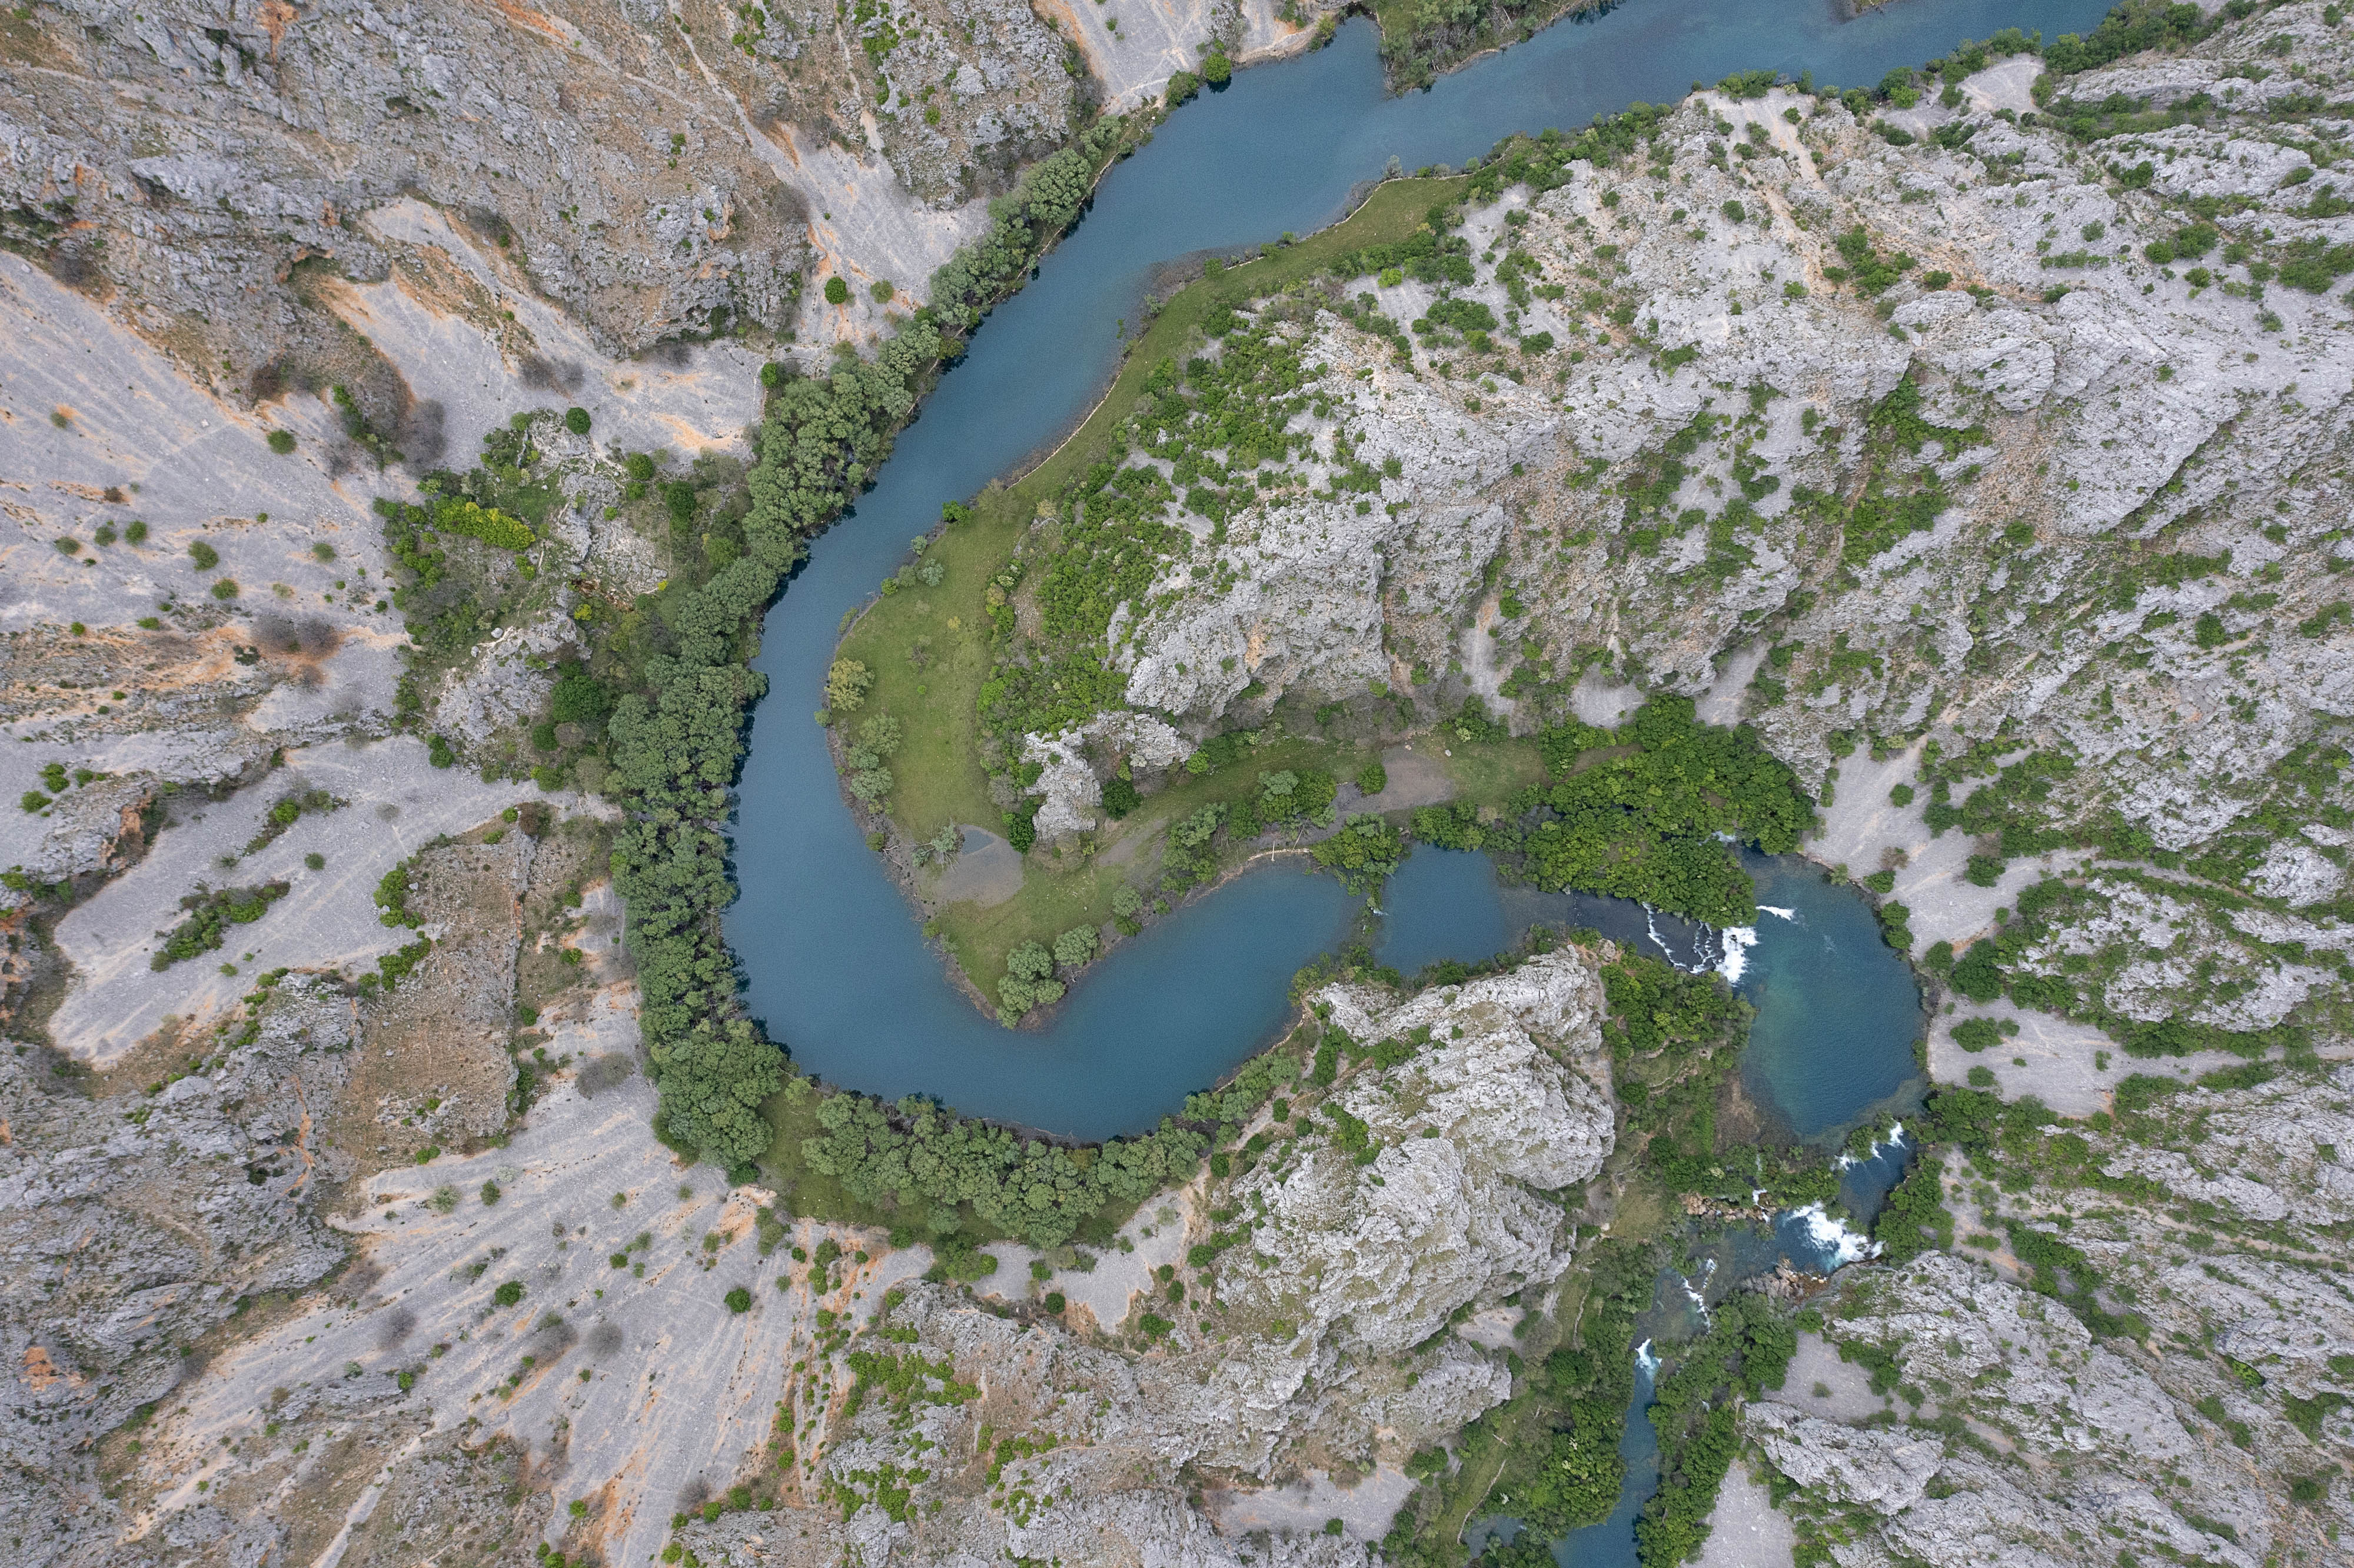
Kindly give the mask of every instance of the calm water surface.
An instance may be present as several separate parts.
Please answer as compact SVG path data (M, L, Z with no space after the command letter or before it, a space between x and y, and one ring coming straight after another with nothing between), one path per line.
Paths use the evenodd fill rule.
M1352 905L1331 882L1285 868L1246 876L1106 960L1044 1033L1002 1031L955 991L839 799L821 731L811 720L843 617L866 598L948 501L966 498L1071 428L1112 373L1120 318L1133 318L1153 269L1185 254L1309 232L1340 216L1348 193L1395 157L1406 167L1466 162L1511 132L1575 127L1637 100L1664 101L1735 69L1812 70L1819 82L1864 83L2007 26L2084 32L2102 15L2099 0L1912 0L1842 23L1831 0L1634 0L1589 23L1564 25L1402 99L1384 97L1371 25L1354 21L1324 51L1247 72L1172 116L1150 145L1108 174L1087 218L976 336L851 517L827 535L768 620L758 666L772 683L755 717L734 837L740 896L726 932L747 971L750 1007L804 1067L844 1086L888 1097L926 1093L972 1113L1086 1139L1145 1128L1267 1042L1294 969L1341 936ZM1798 1127L1829 1102L1807 1092L1784 1107ZM1420 920L1410 886L1391 895L1394 919ZM1490 931L1517 918L1508 899L1484 920ZM1845 1005L1833 991L1816 1011Z

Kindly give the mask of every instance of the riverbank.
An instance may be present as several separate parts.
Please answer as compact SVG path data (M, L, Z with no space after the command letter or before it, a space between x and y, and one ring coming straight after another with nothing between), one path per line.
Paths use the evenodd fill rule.
M1341 253L1401 240L1419 227L1428 207L1453 199L1464 182L1456 178L1384 181L1342 221L1302 241L1268 247L1252 260L1205 272L1153 309L1151 322L1126 348L1110 384L1067 437L1009 483L994 482L925 536L923 550L905 556L885 588L858 609L834 656L862 665L873 680L858 715L887 713L904 724L907 739L893 759L888 811L895 842L918 843L958 823L999 827L1011 805L982 763L988 753L978 725L981 693L994 665L993 636L1016 612L1011 600L1043 509L1087 467L1101 460L1156 365L1182 355L1209 315L1315 275ZM1021 899L983 911L949 906L938 912L939 932L970 976L993 978L1013 948L1084 922L1100 926L1111 921L1114 882L1097 876L1086 885L1028 874L1041 865L1033 856ZM1129 839L1202 806L1229 800L1241 782L1173 778L1134 823L1116 826L1107 839ZM1253 752L1262 768L1323 768L1338 775L1367 761L1364 746L1292 739ZM1374 737L1375 750L1414 733Z

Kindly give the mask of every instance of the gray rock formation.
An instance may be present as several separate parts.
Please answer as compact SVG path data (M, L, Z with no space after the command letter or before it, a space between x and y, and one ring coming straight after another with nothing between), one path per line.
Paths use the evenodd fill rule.
M874 280L915 294L1021 167L1067 139L1079 99L1061 40L1025 6L995 0L913 0L838 15L832 6L517 6L458 11L343 4L302 8L275 1L228 15L168 4L134 13L104 3L50 5L10 17L0 62L11 105L0 121L0 235L172 354L191 378L257 402L341 383L376 428L413 453L432 444L431 412L341 306L344 283L398 278L423 294L455 281L422 247L403 205L429 204L482 240L498 275L470 310L495 324L509 291L559 305L610 355L744 327L825 338L883 315L863 302ZM578 384L580 368L510 329L509 371L552 387ZM861 303L843 313L803 299L802 276L815 257L858 280Z
M956 1291L913 1284L887 1297L872 1330L851 1342L867 1353L923 1360L910 1394L885 1394L876 1363L850 1418L823 1422L823 1456L806 1484L843 1509L690 1526L681 1536L706 1562L831 1563L853 1542L949 1563L1017 1557L1197 1563L1364 1562L1357 1539L1282 1530L1256 1548L1219 1533L1186 1494L1182 1475L1215 1474L1246 1495L1315 1467L1365 1476L1446 1436L1510 1395L1512 1377L1500 1355L1449 1330L1450 1325L1522 1291L1537 1299L1571 1266L1570 1229L1553 1193L1595 1176L1612 1148L1615 1111L1599 1031L1600 987L1589 957L1567 948L1499 975L1398 1001L1376 991L1333 988L1311 999L1359 1044L1407 1046L1400 1061L1358 1065L1322 1097L1305 1080L1291 1091L1289 1120L1253 1122L1274 1139L1262 1164L1188 1194L1193 1243L1174 1299L1150 1277L1116 1341L1088 1343L1034 1310L981 1308ZM1362 1123L1363 1148L1343 1140L1346 1116ZM909 1489L896 1500L877 1489L895 1477ZM825 1408L822 1383L807 1408Z
M356 1033L349 1001L310 980L292 977L256 991L239 1023L173 1040L117 1073L95 1095L68 1060L17 1045L0 1064L0 1231L7 1236L0 1290L0 1345L12 1387L0 1416L6 1451L0 1486L11 1560L33 1564L73 1558L126 1522L100 1490L96 1442L202 1372L212 1333L270 1293L308 1289L345 1256L318 1218L320 1194L350 1176L350 1160L323 1138L323 1119L345 1077Z
M1126 703L1195 736L1338 703L1377 715L1405 696L1426 721L1476 698L1523 733L1614 694L1688 694L1717 722L1750 721L1834 809L1821 857L1893 874L1918 950L1985 934L2040 875L2081 872L2090 853L2030 854L2026 847L2102 839L2116 861L2193 865L2279 902L2235 913L2105 867L2017 960L2026 971L2068 980L2105 1017L2261 1031L2340 994L2343 801L2314 773L2354 694L2340 559L2354 334L2341 287L2354 220L2256 63L2291 48L2308 85L2354 75L2347 32L2299 4L2231 24L2190 51L2047 84L2052 112L2020 114L2037 63L2001 61L1959 86L1960 107L1901 110L1900 146L1839 104L1777 89L1755 100L1697 93L1650 131L1645 163L1566 163L1558 189L1510 188L1464 218L1478 281L1462 289L1362 277L1266 302L1257 316L1314 371L1292 425L1312 446L1222 523L1180 514L1192 543L1111 625L1105 655L1127 673ZM2153 73L2213 90L2220 107L2206 125L2081 140L2064 123ZM1443 297L1491 313L1494 333L1418 332L1410 363L1337 307L1367 300L1394 323L1427 323ZM2009 767L1975 840L1928 822ZM1071 737L1034 737L1076 760L1055 776L1057 798L1084 799ZM1380 482L1362 498L1334 482L1369 467ZM1996 862L1994 882L1967 880L1974 852ZM2121 1074L2086 1060L2081 1076L2105 1088Z

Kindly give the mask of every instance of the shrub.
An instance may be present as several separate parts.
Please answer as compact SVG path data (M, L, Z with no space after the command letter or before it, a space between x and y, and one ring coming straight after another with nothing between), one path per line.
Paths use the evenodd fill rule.
M1989 940L1981 940L1972 945L1953 965L1951 976L1955 988L1970 1000L1982 1003L1993 1001L2002 993L2002 975L1998 967L1995 944Z
M1384 879L1400 866L1406 853L1405 835L1379 816L1369 813L1353 813L1341 832L1312 847L1311 856L1319 864L1336 873L1350 893L1363 895L1375 895Z
M325 862L323 855L317 852L310 852L303 856L305 867L314 872L324 869Z
M208 543L199 540L190 544L187 552L198 571L208 571L218 566L219 553Z
M1079 926L1063 932L1055 939L1053 949L1055 965L1066 969L1074 969L1084 966L1096 956L1099 944L1097 929L1091 926Z
M454 496L439 501L432 509L432 524L437 528L475 539L497 548L518 551L529 548L536 540L529 527L520 520L494 508L486 508L471 500Z
M269 448L272 452L281 456L291 454L296 450L297 439L292 431L281 429L271 430L266 438Z
M858 709L875 678L864 663L854 660L838 659L830 666L825 685L825 699L828 711L834 714L847 713Z
M748 1288L738 1286L729 1290L723 1298L730 1313L739 1315L748 1312L751 1304L751 1294Z
M210 590L213 597L224 602L237 599L240 593L239 586L234 578L225 577L215 580Z
M895 296L895 286L887 280L878 280L870 286L870 294L877 303L889 303Z
M1999 1043L2001 1037L1999 1028L1994 1020L1987 1018L1970 1018L1957 1022L1951 1032L1956 1044L1967 1053L1979 1053Z
M1747 214L1744 205L1737 199L1728 199L1722 206L1721 212L1728 221L1737 224L1746 221Z
M823 294L827 302L838 306L846 304L850 298L850 287L845 280L838 275L828 279L824 286Z
M1130 779L1116 776L1105 781L1101 790L1101 801L1107 815L1116 821L1124 819L1141 804L1141 795Z
M1357 774L1354 781L1362 796L1372 797L1383 793L1386 787L1386 772L1383 764L1376 759L1367 763Z
M134 546L143 543L148 535L148 525L142 520L134 519L127 524L123 531L123 536L127 542Z
M576 407L568 408L564 416L564 423L567 430L576 435L587 435L593 425L591 415L585 408Z
M495 1305L502 1308L511 1307L519 1303L525 1296L525 1287L520 1279L510 1279L495 1288L493 1298Z
M1970 885L1989 889L1998 885L2006 863L2000 855L1973 854L1967 858L1966 879Z

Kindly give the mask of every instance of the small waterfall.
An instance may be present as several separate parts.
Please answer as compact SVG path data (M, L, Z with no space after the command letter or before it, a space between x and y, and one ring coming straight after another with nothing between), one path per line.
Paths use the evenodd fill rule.
M1874 1140L1866 1155L1857 1156L1843 1152L1834 1159L1834 1168L1843 1171L1860 1164L1867 1163L1879 1160L1885 1154L1893 1152L1901 1158L1911 1144L1902 1120L1892 1120L1888 1132Z
M1738 983L1747 969L1747 952L1757 944L1758 937L1755 926L1729 927L1721 932L1722 958L1717 969L1728 983Z
M1786 1218L1802 1226L1807 1239L1819 1256L1819 1271L1828 1273L1846 1265L1878 1255L1881 1246L1842 1222L1829 1216L1824 1204L1819 1202L1788 1212Z

